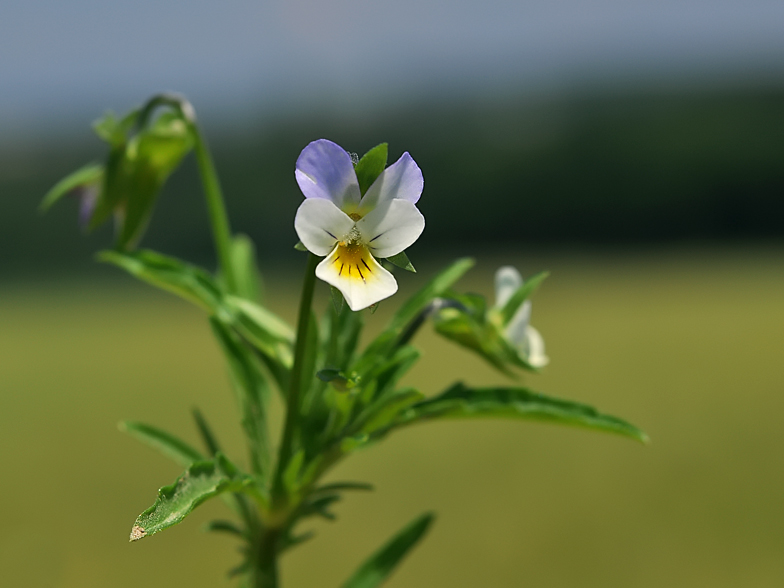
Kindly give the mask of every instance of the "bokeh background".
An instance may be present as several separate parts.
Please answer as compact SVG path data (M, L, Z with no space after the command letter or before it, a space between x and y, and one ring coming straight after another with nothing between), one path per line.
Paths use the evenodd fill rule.
M85 238L77 230L75 206L66 201L43 217L36 210L42 196L60 177L104 153L88 124L108 108L121 113L163 89L184 92L193 102L211 142L234 226L256 240L270 307L292 320L301 259L294 251L293 214L301 199L293 178L294 161L306 142L324 136L359 154L386 140L393 159L408 150L424 170L426 232L409 253L420 273L401 277L402 293L411 292L449 258L470 254L480 262L460 287L490 295L494 268L511 262L528 275L545 268L554 272L535 297L533 323L543 332L552 364L525 384L629 418L653 436L648 448L607 435L514 422L445 423L403 432L340 466L333 476L374 482L376 492L353 496L338 508L339 523L314 525L319 537L284 559L285 587L337 587L360 561L404 523L425 510L438 511L437 525L389 583L389 587L538 587L781 586L784 582L784 435L782 431L784 318L784 4L776 0L722 1L525 0L267 1L142 0L123 4L87 0L7 1L0 6L0 441L0 567L3 585L18 587L232 586L224 572L238 560L232 540L199 532L204 521L223 514L220 502L203 506L182 525L135 545L125 543L132 521L179 472L177 467L115 430L116 422L127 417L163 426L196 443L189 409L200 406L239 461L242 455L227 378L201 313L92 261L92 253L110 244L110 227ZM194 162L189 159L167 184L143 245L213 267L214 260ZM476 384L504 381L477 359L426 332L419 339L426 355L409 379L434 394L458 377ZM400 297L368 319L372 329L381 325Z

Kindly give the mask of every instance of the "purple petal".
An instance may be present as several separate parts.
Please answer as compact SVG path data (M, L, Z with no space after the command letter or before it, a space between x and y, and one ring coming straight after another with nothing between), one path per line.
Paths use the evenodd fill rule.
M295 175L301 190L306 198L320 198L330 200L343 211L349 213L355 210L360 200L360 190L350 155L338 145L325 139L321 139L311 143L303 149L297 161Z
M370 187L361 202L361 213L365 214L376 207L392 199L399 199L415 203L420 199L424 184L422 172L407 151L396 162L384 170Z
M98 200L100 188L97 184L87 184L77 187L72 193L80 199L79 212L79 224L82 230L87 230Z

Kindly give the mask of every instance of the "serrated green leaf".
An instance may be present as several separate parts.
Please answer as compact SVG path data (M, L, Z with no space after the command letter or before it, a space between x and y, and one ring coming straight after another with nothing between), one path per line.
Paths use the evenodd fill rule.
M368 151L359 161L355 166L355 170L359 184L361 195L364 195L373 183L384 170L386 166L388 157L388 143L382 143Z
M393 256L386 258L386 262L387 261L400 268L413 273L417 273L414 267L407 256L405 252L401 252Z
M150 446L179 464L187 467L192 463L204 460L204 456L198 451L185 442L161 429L135 421L124 421L119 424L118 428L122 431Z
M101 261L113 264L125 270L139 279L176 295L195 304L210 314L214 314L220 311L221 292L210 275L199 268L183 262L175 258L166 256L150 250L141 250L133 252L124 252L107 250L98 253L97 258Z
M230 251L230 259L233 267L236 284L236 290L235 295L257 303L261 300L262 288L261 277L257 268L255 245L249 237L240 233L233 238Z
M208 499L228 491L242 491L250 481L241 475L232 476L224 472L227 468L218 464L222 456L218 455L215 460L201 461L192 464L174 484L161 488L158 493L158 497L154 504L138 516L130 534L130 541L135 541L154 534L181 522L196 507Z
M434 514L428 513L414 520L401 530L386 544L369 558L341 588L376 588L386 581L396 567L425 534L434 519Z
M500 387L470 388L458 382L442 394L414 405L404 412L398 422L391 427L406 425L436 419L501 417L541 421L580 427L618 434L646 443L649 439L644 432L620 418L600 413L593 407L580 403L550 397L520 387Z
M101 184L104 172L103 165L93 163L85 166L77 170L61 180L50 189L44 197L39 207L40 212L45 212L60 199L79 187L91 184Z
M506 326L514 316L517 311L520 307L534 292L549 275L546 271L535 275L526 281L512 295L501 310L502 323Z

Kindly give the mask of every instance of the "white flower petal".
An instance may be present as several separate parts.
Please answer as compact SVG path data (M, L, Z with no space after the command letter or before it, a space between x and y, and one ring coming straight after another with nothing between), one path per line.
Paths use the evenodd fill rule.
M374 209L359 221L356 225L360 232L371 253L376 257L383 258L389 257L403 251L416 241L424 229L425 221L423 216L412 202L398 199L394 199Z
M503 266L496 271L495 278L495 293L496 297L495 304L495 308L502 308L509 300L515 291L523 285L523 281L522 277L516 268L509 266Z
M536 328L529 326L526 333L527 337L527 346L528 362L533 366L538 368L546 366L549 362L549 358L546 356L544 342L543 338Z
M384 170L366 192L361 201L359 212L364 216L379 205L395 198L415 203L419 200L423 189L423 177L420 169L408 153L407 151L395 163Z
M360 244L345 246L340 244L316 267L316 276L341 291L352 311L360 310L392 295L396 292L398 287L394 277L375 260L366 247Z
M297 211L295 219L295 229L299 238L308 250L317 255L326 256L331 252L337 242L343 238L353 227L354 221L329 200L318 198L304 200Z
M526 340L531 313L531 301L527 300L520 306L507 325L505 331L507 339L515 346L519 348L523 346Z
M306 198L314 198L331 200L335 205L349 213L354 212L360 201L360 191L354 167L349 154L338 145L325 139L321 139L312 142L302 151L297 161L295 175L297 182Z

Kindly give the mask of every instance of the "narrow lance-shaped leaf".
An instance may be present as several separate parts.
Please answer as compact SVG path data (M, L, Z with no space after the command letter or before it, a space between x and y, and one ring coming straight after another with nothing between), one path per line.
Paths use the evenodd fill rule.
M250 343L271 361L277 364L281 373L290 370L293 360L293 347L294 333L290 326L276 315L262 306L251 301L232 296L225 296L223 302L231 317L228 322Z
M242 413L242 424L250 444L254 472L263 477L268 475L271 457L267 426L266 406L269 394L269 388L250 349L229 329L215 318L210 318L211 325L229 366L229 371Z
M371 405L358 417L356 422L352 424L352 431L361 434L371 434L375 431L386 427L389 423L393 422L403 410L422 400L424 396L420 391L413 388L407 388L387 395Z
M47 211L53 205L63 197L78 188L93 183L97 183L101 181L103 176L104 170L103 166L99 164L89 164L74 172L58 182L44 197L40 205L41 212Z
M195 449L175 436L155 427L134 421L124 421L119 424L119 429L138 439L183 466L188 466L192 463L204 460L204 456Z
M130 540L135 541L147 536L155 534L180 522L196 507L208 499L228 491L241 491L248 483L245 477L237 474L220 454L213 460L193 463L175 483L160 489L155 503L137 518L130 535Z
M213 456L220 451L220 447L210 427L205 418L199 409L193 408L192 412L197 428L208 451L210 456Z
M428 513L410 523L400 531L386 544L369 558L341 588L376 588L386 581L397 566L424 535L434 519L434 514Z
M457 282L474 264L474 259L464 258L456 261L437 275L405 303L395 314L389 327L397 330L401 329L430 303L435 298L441 296Z
M546 278L550 273L545 271L535 275L528 280L514 292L501 310L502 321L504 325L508 324L524 301L528 299Z
M458 382L442 394L414 405L402 413L398 421L386 429L389 430L396 427L434 419L461 418L504 417L549 422L586 428L623 435L645 443L649 440L645 433L633 425L619 418L601 413L592 407L587 405L546 396L524 388L507 387L470 388Z
M404 303L402 307L396 312L386 329L367 347L362 355L358 360L354 368L358 372L362 373L374 365L380 355L387 354L407 325L423 312L434 299L443 295L473 266L474 262L471 258L464 258L456 261L438 274L421 289Z
M230 260L233 268L236 284L236 294L241 297L254 302L260 302L262 291L261 277L257 268L255 247L252 240L244 234L238 234L232 241L230 251Z
M183 298L197 305L210 314L219 313L221 293L211 276L199 268L185 263L175 258L166 256L149 250L141 250L127 253L109 250L98 253L98 259L118 266L139 279Z

